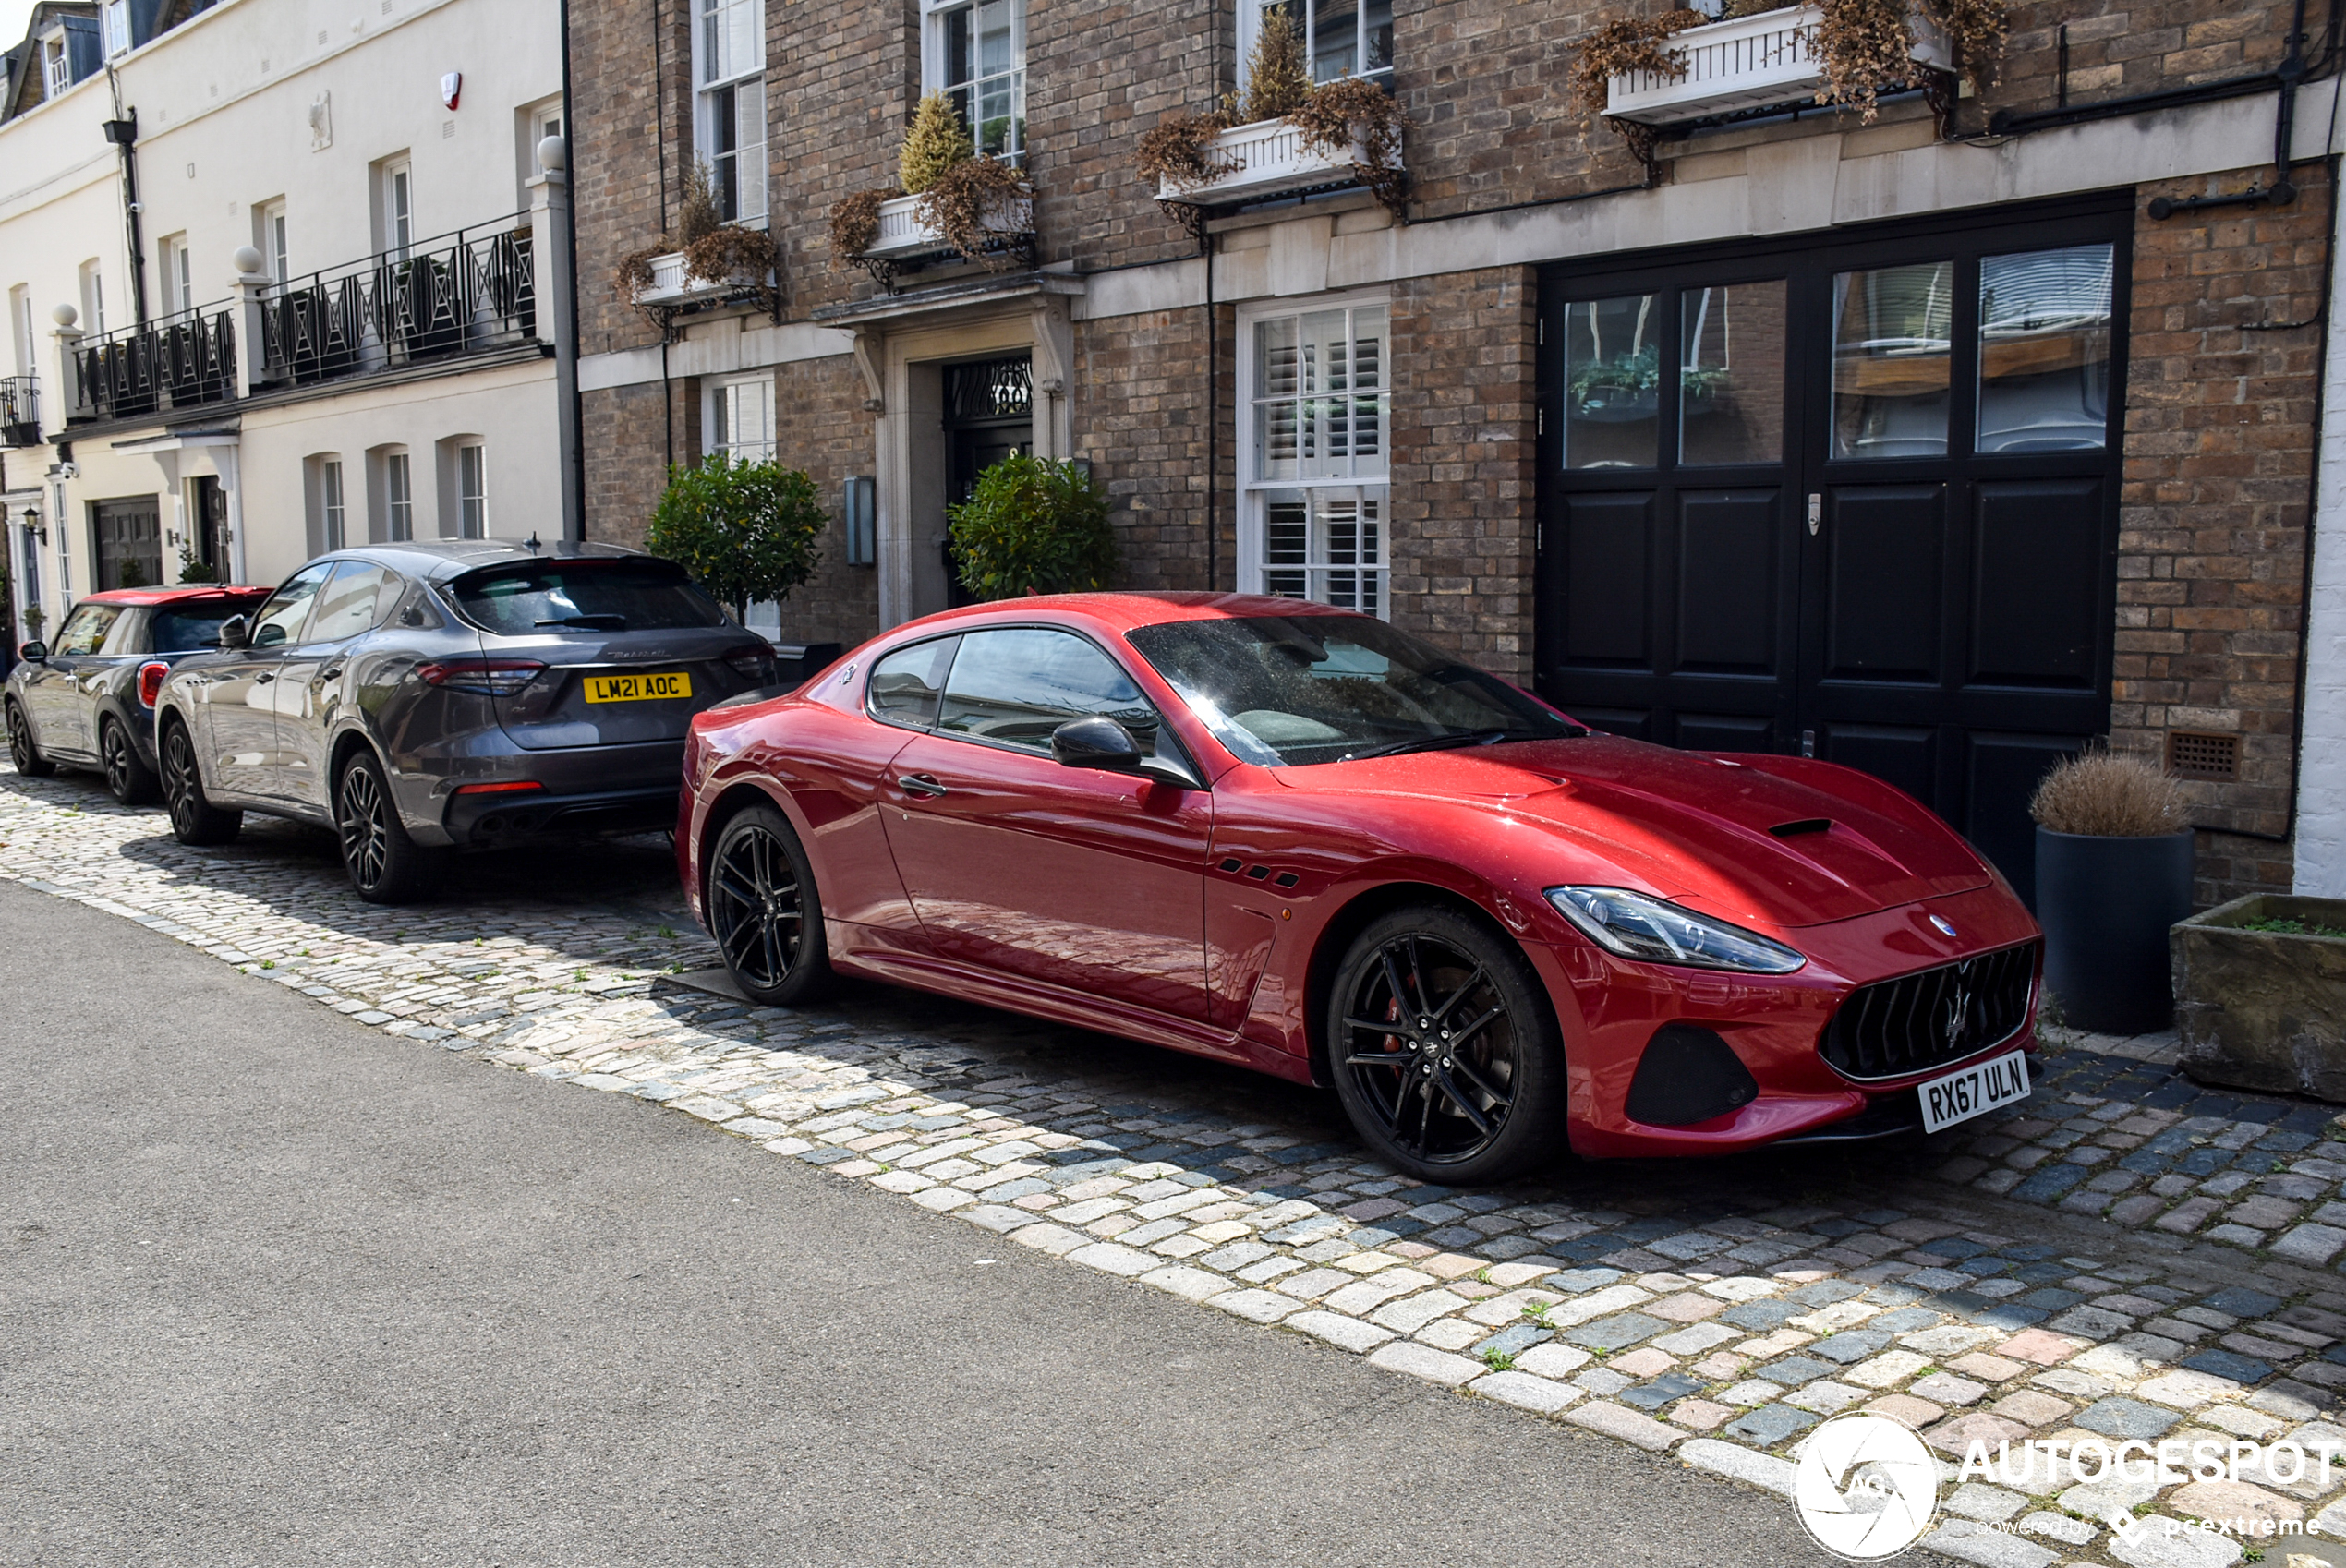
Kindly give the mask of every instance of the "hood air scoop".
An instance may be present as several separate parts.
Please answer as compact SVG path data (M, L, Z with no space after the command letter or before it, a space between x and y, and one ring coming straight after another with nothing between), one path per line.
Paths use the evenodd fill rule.
M1803 835L1829 831L1833 825L1830 818L1816 817L1790 821L1774 825L1766 830L1772 836L1787 838Z

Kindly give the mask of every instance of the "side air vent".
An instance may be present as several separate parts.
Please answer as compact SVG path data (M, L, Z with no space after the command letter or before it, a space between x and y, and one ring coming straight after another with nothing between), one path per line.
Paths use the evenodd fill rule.
M1820 817L1790 821L1773 826L1767 830L1772 835L1781 838L1790 838L1807 834L1829 831L1833 825L1831 819Z
M1632 1080L1624 1108L1630 1118L1651 1126L1678 1127L1711 1120L1748 1104L1757 1096L1757 1080L1721 1035L1710 1029L1673 1023L1659 1030L1646 1046Z

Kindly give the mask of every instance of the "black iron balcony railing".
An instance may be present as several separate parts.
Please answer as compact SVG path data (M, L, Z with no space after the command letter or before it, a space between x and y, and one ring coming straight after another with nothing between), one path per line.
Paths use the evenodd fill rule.
M29 377L0 378L0 447L23 448L41 444L36 380Z
M234 306L214 304L80 341L72 351L76 383L69 422L132 417L229 400L236 394Z
M301 385L508 347L532 339L536 332L536 304L528 215L524 212L277 285L263 301L261 354L256 385Z

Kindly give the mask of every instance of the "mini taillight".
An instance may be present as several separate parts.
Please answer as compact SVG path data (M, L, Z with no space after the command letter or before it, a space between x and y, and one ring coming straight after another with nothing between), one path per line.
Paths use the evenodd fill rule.
M774 657L768 649L744 647L733 650L724 655L724 661L740 675L755 683L762 684L771 681L775 670Z
M415 672L428 683L449 690L500 696L514 695L532 682L547 668L539 661L516 659L461 658L419 663Z
M137 679L139 696L143 706L152 708L172 667L167 663L161 661L150 661L139 667Z
M509 781L475 783L461 785L453 792L458 795L536 791L543 790L543 785L537 781Z

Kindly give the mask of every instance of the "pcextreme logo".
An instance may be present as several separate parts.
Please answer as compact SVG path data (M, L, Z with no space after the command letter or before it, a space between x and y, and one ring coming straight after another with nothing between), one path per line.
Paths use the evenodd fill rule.
M1801 1450L1795 1475L1794 1500L1802 1524L1820 1546L1843 1559L1863 1562L1883 1559L1903 1551L1927 1532L1938 1504L1939 1477L1933 1456L1915 1431L1889 1417L1867 1415L1838 1417L1817 1428Z

